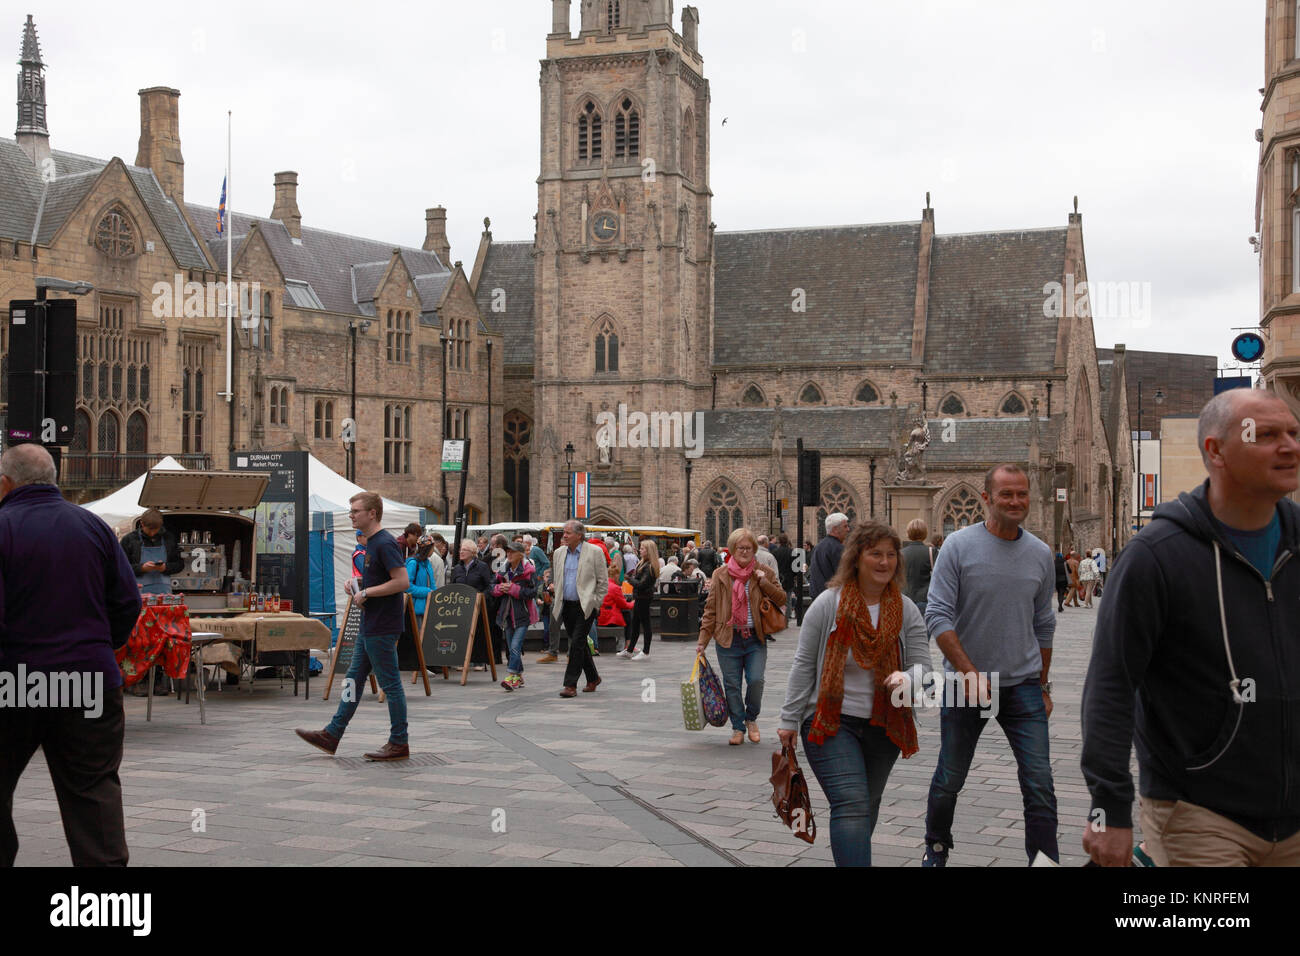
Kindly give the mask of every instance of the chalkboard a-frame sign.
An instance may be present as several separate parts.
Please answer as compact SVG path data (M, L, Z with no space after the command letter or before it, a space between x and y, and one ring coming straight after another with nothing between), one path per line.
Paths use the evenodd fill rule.
M344 618L344 625L340 633L332 659L323 699L327 700L336 674L341 678L345 677L357 650L357 640L360 633L363 609L349 597ZM405 613L404 630L398 641L399 670L411 669L416 676L424 674L426 695L432 695L421 645L418 639L420 631L417 625L413 602L409 595L405 595ZM370 676L371 688L383 702L386 696L379 691L373 672Z
M459 584L449 584L430 593L427 598L426 611L422 625L422 643L425 663L429 668L458 666L462 667L461 685L466 685L471 669L470 661L476 637L480 635L486 646L491 669L491 678L495 682L496 676L491 634L484 596L471 587Z
M340 631L331 660L329 672L322 700L328 700L336 671L341 679L345 677L357 650L357 640L360 633L362 618L362 607L354 604L350 596L344 614L344 623ZM373 673L370 677L370 686L375 694L380 693Z

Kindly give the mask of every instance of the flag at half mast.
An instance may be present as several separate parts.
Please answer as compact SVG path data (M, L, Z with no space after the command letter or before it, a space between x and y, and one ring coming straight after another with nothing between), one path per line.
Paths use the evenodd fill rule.
M224 231L226 212L226 189L227 181L224 177L218 211L216 231L218 235L222 235Z

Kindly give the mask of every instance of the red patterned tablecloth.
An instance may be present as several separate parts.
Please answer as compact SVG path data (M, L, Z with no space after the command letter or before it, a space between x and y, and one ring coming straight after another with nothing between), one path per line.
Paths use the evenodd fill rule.
M115 652L126 686L130 687L146 676L153 665L159 664L169 677L180 679L185 677L189 666L191 649L191 631L188 608L183 605L151 605L143 607L136 625L127 643Z

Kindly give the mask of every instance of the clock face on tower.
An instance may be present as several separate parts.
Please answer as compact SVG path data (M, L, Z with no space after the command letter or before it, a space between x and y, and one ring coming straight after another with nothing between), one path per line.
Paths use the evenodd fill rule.
M619 218L614 212L604 211L596 214L592 220L591 230L593 238L599 242L610 242L618 235L619 225Z

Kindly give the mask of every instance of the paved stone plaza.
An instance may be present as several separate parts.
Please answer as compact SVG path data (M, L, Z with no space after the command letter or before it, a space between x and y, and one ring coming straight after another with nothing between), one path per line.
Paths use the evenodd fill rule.
M812 848L795 838L773 816L767 779L796 633L792 627L770 649L760 745L727 746L728 729L683 730L678 686L689 670L693 646L656 641L649 661L633 663L605 654L597 660L604 682L596 694L560 700L562 665L534 665L535 653L526 654L526 688L509 694L476 673L467 687L436 680L432 697L409 695L412 760L404 764L369 764L360 755L387 739L387 708L367 694L335 759L299 741L293 727L324 727L338 700L321 701L324 682L313 681L311 702L293 696L289 682L259 681L253 694L232 688L208 695L208 725L200 726L197 702L155 699L152 723L145 723L145 699L127 696L127 737L122 772L128 840L132 865L664 865L830 865L828 810L805 759L820 833ZM999 727L986 729L958 807L951 865L1024 866L1022 807L1013 758ZM1059 618L1052 674L1057 695L1051 742L1064 866L1084 863L1079 836L1090 804L1079 768L1079 703L1096 610L1067 609ZM921 751L893 769L872 848L876 865L920 865L926 794L939 747L937 710L919 720ZM58 866L70 862L47 769L39 752L18 785L14 811L21 842L16 864ZM643 679L654 678L656 702L642 702ZM198 809L204 812L205 833L191 828Z

